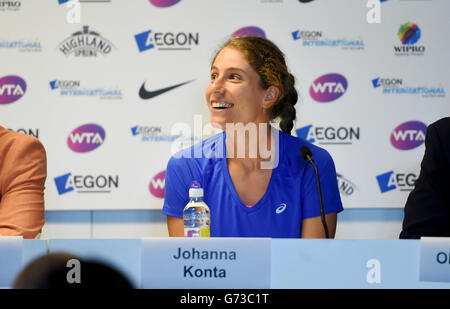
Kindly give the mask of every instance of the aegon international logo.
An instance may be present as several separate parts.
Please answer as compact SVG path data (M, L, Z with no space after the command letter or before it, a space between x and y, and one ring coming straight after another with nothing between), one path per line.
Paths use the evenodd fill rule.
M119 185L119 175L74 175L71 173L67 173L60 176L53 178L59 195L65 194L70 192L83 193L111 193L112 190L118 189Z
M331 73L329 74L323 75L316 79L312 84L310 88L310 95L315 101L323 103L331 102L338 99L346 92L348 85L347 79L343 75L335 73Z
M172 6L176 4L182 0L150 0L150 3L157 7L161 7L162 8Z
M149 184L149 190L152 195L158 198L164 198L165 188L165 181L166 171L162 171L154 176L151 180Z
M133 127L132 126L131 131L132 135L140 138L142 142L172 142L181 137L181 134L172 135L170 134L166 134L163 130L161 126L145 126L137 125Z
M255 26L246 26L248 27L244 27L237 30L232 34L232 37L238 37L253 36L257 36L261 37L266 38L266 35L263 29L260 28Z
M401 25L398 30L397 34L398 38L402 44L401 46L394 46L394 51L396 56L410 56L408 55L417 56L422 56L425 51L425 46L421 45L416 45L421 37L421 30L418 25L411 22L408 22Z
M300 128L296 130L297 136L308 142L312 143L316 143L324 145L350 145L359 140L360 138L360 127L337 127L327 126L329 127L308 125Z
M322 30L299 29L292 32L291 33L293 40L300 42L302 47L313 47L318 48L322 47L335 48L340 48L343 50L363 50L365 46L364 41L360 38L355 38L341 37L335 38L325 37Z
M75 32L69 37L59 44L57 48L66 56L74 55L76 57L96 57L99 55L105 56L111 53L114 47L114 45L107 39L99 34L98 32L90 30L88 26L83 26L82 30Z
M115 88L106 88L98 87L94 88L90 87L81 87L81 80L60 80L56 79L49 82L51 89L59 92L59 95L63 97L97 97L103 100L111 100L122 99L122 90L117 87Z
M37 39L31 40L18 39L14 40L6 40L0 39L0 49L13 50L15 50L21 52L41 52L42 50L41 42Z
M422 122L418 121L408 121L397 126L392 132L390 137L390 141L392 145L396 148L400 150L408 150L413 149L418 147L424 143L426 133L427 125Z
M0 104L9 104L14 102L20 99L25 94L26 90L26 82L22 78L18 76L11 75L0 78Z
M136 34L135 38L138 48L140 52L146 51L151 49L164 50L190 50L194 47L199 45L199 33L197 32L194 33L190 32L156 32L152 30L148 30L141 33Z
M97 148L102 145L105 139L105 130L100 126L96 124L85 124L74 129L70 134L67 141L69 148L76 152L88 152L93 150Z
M376 177L381 193L385 193L393 190L406 191L412 191L414 187L415 183L417 179L417 175L413 173L395 173L394 171L390 171L385 173L378 175Z
M378 88L382 89L382 95L420 95L424 98L442 98L446 96L445 90L442 85L431 86L429 85L419 85L413 86L405 84L403 78L393 77L379 77L372 79L372 84L375 89Z

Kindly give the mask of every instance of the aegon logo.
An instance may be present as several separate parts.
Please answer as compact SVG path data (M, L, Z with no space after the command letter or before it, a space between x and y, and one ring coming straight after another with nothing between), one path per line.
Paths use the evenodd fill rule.
M309 126L302 127L296 130L297 136L309 142L313 143L317 142L319 144L339 144L350 145L355 141L360 139L360 127L313 127L313 125L307 125Z
M149 186L149 190L152 195L158 198L164 198L165 188L165 179L166 171L162 171L153 177L150 182Z
M423 123L419 121L410 121L401 124L394 129L391 134L390 139L391 144L396 148L402 150L408 150L416 148L423 144L425 139L426 132L427 126Z
M199 45L199 33L190 33L180 32L176 33L168 32L154 32L151 30L149 30L135 35L135 39L138 46L139 51L142 52L156 47L159 50L191 50L192 46Z
M381 193L385 193L394 190L398 188L400 192L401 191L412 191L413 188L417 179L417 175L413 173L407 173L409 174L401 173L394 173L394 171L390 171L385 173L378 175L376 177Z
M325 103L333 101L339 98L345 93L347 89L348 83L345 77L336 73L332 73L321 76L315 80L312 84L310 88L310 95L315 101Z
M167 7L172 6L181 1L182 0L150 0L150 3L157 7Z
M254 26L247 26L249 27L244 27L239 29L232 34L233 37L256 36L266 38L266 34L265 33L261 28Z
M398 87L403 85L403 80L400 78L382 78L378 77L372 80L372 84L374 88L382 87L385 88L389 88Z
M26 83L21 77L17 76L6 76L1 78L0 79L0 104L7 104L12 103L18 100L25 94L26 88Z
M59 195L65 194L73 191L79 193L110 193L112 189L115 189L119 187L119 175L99 175L95 176L91 175L72 175L72 173L68 173L54 178L55 183Z
M105 132L103 128L98 125L94 124L85 124L73 130L69 136L67 141L69 148L76 152L88 152L93 150L99 147L104 142L105 136Z

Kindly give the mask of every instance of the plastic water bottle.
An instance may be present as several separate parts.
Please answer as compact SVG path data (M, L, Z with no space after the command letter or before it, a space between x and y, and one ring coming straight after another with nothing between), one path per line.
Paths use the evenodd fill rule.
M189 191L189 195L190 201L185 207L183 211L184 229L184 237L210 237L210 212L209 208L203 200L203 189L199 181L194 180L191 185Z

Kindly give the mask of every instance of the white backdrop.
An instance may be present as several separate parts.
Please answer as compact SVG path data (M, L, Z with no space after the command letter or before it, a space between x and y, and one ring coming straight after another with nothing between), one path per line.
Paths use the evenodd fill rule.
M365 0L318 0L308 3L291 0L183 0L179 1L117 0L80 4L79 14L69 1L0 1L0 126L37 135L47 149L48 173L46 188L46 210L143 209L160 209L163 202L164 171L174 142L189 139L171 131L176 123L188 123L194 132L194 115L201 115L204 126L209 119L204 93L208 83L211 60L222 43L237 30L252 26L261 30L285 52L290 69L296 78L301 100L296 106L298 119L292 134L308 139L329 151L335 160L344 208L402 207L417 175L424 150L422 129L416 125L398 127L405 122L418 121L425 125L450 114L447 92L450 86L448 51L450 47L450 39L445 30L449 23L450 2L445 0L417 1L390 0L381 3L380 23L368 23L367 16L369 9ZM78 42L90 45L67 55L61 51L75 32L82 32L86 30L96 32ZM315 101L309 90L321 88L325 91L345 91L338 99L325 103ZM138 94L143 84L148 92L184 83L189 82L150 99L142 99ZM349 84L341 89L337 79L315 80L330 73L340 74ZM406 150L396 148L390 141L394 130L400 146L401 139L415 138L417 142L404 142ZM27 85L21 94L17 78L3 78L18 75ZM102 43L105 54L92 47L93 38ZM179 44L163 43L165 39L178 38ZM406 23L407 34L398 36L399 29ZM86 124L96 124L86 130L74 130ZM409 44L402 44L400 37L409 38ZM394 81L395 89L383 85ZM84 152L77 152L90 147L95 149ZM158 1L169 6L157 7Z

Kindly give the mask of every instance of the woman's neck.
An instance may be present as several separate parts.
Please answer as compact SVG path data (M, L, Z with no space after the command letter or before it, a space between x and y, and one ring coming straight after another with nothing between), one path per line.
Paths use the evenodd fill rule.
M240 123L238 124L227 124L226 130L226 153L228 162L232 162L241 165L248 170L262 169L265 165L261 163L270 161L274 158L276 149L272 129L269 123L261 123L257 124L251 123L245 125Z

